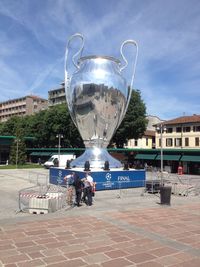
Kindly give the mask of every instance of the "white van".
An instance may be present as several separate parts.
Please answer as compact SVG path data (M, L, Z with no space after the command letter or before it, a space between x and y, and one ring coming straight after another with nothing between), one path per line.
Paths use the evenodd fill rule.
M67 160L72 160L76 158L77 157L73 154L67 154L63 155L60 155L60 163L59 160L59 155L52 155L50 159L44 163L44 167L48 169L51 167L61 167L66 167ZM59 162L59 166L58 166L58 162Z

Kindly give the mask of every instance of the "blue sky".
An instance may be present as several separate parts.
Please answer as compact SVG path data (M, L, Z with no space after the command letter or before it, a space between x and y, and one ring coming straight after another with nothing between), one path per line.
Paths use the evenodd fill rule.
M83 55L98 54L112 56L120 58L120 47L122 42L127 39L135 39L139 45L139 53L134 84L134 88L139 89L146 105L148 114L157 116L163 119L170 119L184 115L200 114L200 7L200 0L141 0L33 0L0 0L0 102L10 99L32 94L47 98L49 89L57 88L64 79L64 56L67 39L72 34L79 32L85 36L85 47ZM130 62L134 60L134 47L128 47L126 54ZM131 72L127 71L127 81Z

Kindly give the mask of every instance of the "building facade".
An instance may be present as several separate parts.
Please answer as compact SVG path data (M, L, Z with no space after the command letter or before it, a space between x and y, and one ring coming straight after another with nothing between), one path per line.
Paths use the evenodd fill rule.
M129 148L133 148L150 149L155 148L155 131L150 130L146 130L142 138L136 139L130 139L128 142L126 147Z
M4 122L8 120L10 118L14 116L20 116L31 115L39 111L47 108L48 106L48 101L45 99L41 98L37 96L29 95L31 96L27 96L15 99L5 101L0 103L0 122Z
M66 103L65 88L65 86L64 81L59 88L53 89L49 91L48 92L48 105L49 107L54 106L58 104Z
M141 138L137 139L130 139L127 143L126 148L133 148L150 149L155 148L155 129L154 125L162 122L162 120L156 116L149 115L146 117L148 121L147 128L144 134Z
M152 120L154 129L155 137L155 146L152 141L152 147L148 147L147 144L151 144L151 141L147 141L146 134L140 139L136 140L129 140L129 149L133 149L133 161L143 166L147 163L148 165L153 167L159 171L161 167L161 159L163 162L164 171L172 172L177 174L180 164L183 168L183 173L188 174L200 174L200 115L193 115L191 116L185 116L166 121L157 120L156 124L154 119ZM163 155L161 158L161 150ZM153 141L153 135L152 138Z
M171 120L162 122L163 127L162 140L162 147L171 149L170 148L174 149L176 148L181 149L179 148L190 149L200 149L200 115L194 115L192 116L185 116L181 117ZM159 128L159 124L155 126L158 128L156 132L156 148L160 148L161 146L161 137Z
M156 129L156 149L163 149L164 154L163 156L163 160L165 168L174 171L181 165L184 173L200 174L200 115L195 114L191 116L184 116L173 119L174 120L165 121L160 124L155 125ZM156 158L160 161L160 156Z

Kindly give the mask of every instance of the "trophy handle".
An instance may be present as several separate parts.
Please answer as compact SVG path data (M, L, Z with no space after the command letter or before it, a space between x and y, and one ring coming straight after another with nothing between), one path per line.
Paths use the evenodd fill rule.
M120 68L120 72L126 68L128 64L128 62L123 53L123 49L125 45L130 44L132 44L136 46L136 52L135 59L133 67L133 71L131 80L130 89L131 89L130 91L132 90L133 82L135 75L135 71L137 62L138 54L138 45L136 41L132 40L127 40L123 42L121 46L120 51L122 57L125 63L125 65Z
M118 128L122 121L125 115L128 108L129 102L131 97L133 82L134 79L136 66L138 54L138 45L136 41L132 40L127 40L123 42L121 46L120 51L122 57L125 62L124 67L123 65L120 69L120 72L126 68L128 64L128 62L123 53L123 49L125 45L130 44L132 44L136 46L136 52L135 59L133 67L133 71L131 81L130 88L128 88L128 93L126 106L124 110L123 114L119 120L116 130Z
M65 70L66 68L67 61L69 49L70 44L73 39L78 37L79 38L82 40L82 43L80 48L77 53L74 54L72 58L72 61L74 65L78 70L79 68L79 67L77 63L76 64L75 59L79 54L79 58L81 57L84 46L84 37L83 35L79 33L75 33L75 34L71 36L68 40L66 49L65 58Z
M75 53L72 57L72 61L74 66L78 69L80 68L78 64L77 65L78 59L75 63L75 59L78 55L79 56L78 60L81 57L84 46L84 39L83 35L79 33L76 33L72 35L68 40L66 48L65 57L64 67L65 69L65 88L66 96L69 95L69 91L68 89L70 85L71 77L71 75L69 71L67 71L67 63L69 50L71 41L76 38L80 38L82 42L81 45L81 46L77 53ZM73 115L71 113L71 117L75 125L77 126L77 124L75 119Z

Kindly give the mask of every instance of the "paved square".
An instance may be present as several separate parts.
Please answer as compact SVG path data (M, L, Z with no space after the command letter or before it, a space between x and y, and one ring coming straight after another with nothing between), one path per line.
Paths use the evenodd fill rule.
M112 191L96 192L94 203L92 207L83 206L70 209L66 208L60 211L44 215L22 214L17 214L11 218L5 218L0 220L0 266L11 267L54 266L84 266L121 267L126 266L151 267L160 267L164 266L179 267L200 267L200 202L199 196L178 197L172 196L171 206L156 204L160 201L157 196L150 194L141 195L141 190L133 190L128 194L122 194L121 198L117 197L119 192Z

